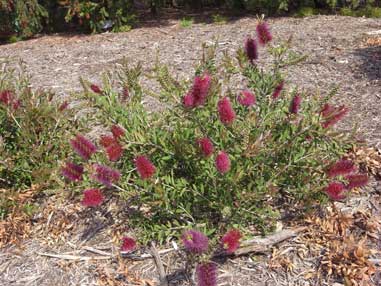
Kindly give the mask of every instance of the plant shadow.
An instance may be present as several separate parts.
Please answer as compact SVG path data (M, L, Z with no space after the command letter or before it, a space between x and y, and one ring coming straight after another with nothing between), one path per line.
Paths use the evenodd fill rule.
M373 81L377 81L381 80L381 37L380 40L380 44L372 46L355 50L354 55L360 59L360 63L358 67L359 71L361 71L369 80Z

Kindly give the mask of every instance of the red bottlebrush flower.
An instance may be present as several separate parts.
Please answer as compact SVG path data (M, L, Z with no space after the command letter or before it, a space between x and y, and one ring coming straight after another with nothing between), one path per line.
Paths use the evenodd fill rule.
M235 112L232 107L231 103L228 97L225 97L219 101L218 104L218 112L220 120L223 124L231 124L234 120L236 116Z
M222 174L227 173L230 169L231 167L231 163L228 154L223 151L221 151L217 156L215 162L217 170Z
M95 153L97 149L95 145L89 140L79 133L75 138L70 140L70 143L72 147L76 152L79 156L81 156L84 160L88 160L91 156L91 155Z
M117 142L115 138L113 137L115 136L104 135L102 136L101 136L100 140L100 144L105 148L106 148L114 144L117 144Z
M13 101L12 106L13 109L16 110L21 106L21 102L18 98L18 100Z
M192 93L188 93L188 94L184 96L183 101L183 103L184 107L189 108L195 107L194 106L194 99Z
M279 97L283 89L284 85L284 81L281 81L275 88L272 95L272 99L275 100Z
M331 182L325 190L325 191L330 198L330 199L335 200L341 200L345 198L345 192L346 190L344 184L343 184L339 182Z
M104 197L102 193L99 189L90 189L84 191L84 196L81 202L83 206L92 207L99 206L104 201Z
M197 106L204 105L208 94L211 83L211 77L207 74L206 74L202 77L196 76L194 80L193 88L192 89L192 93L194 100L194 105Z
M127 86L124 86L122 92L122 99L123 101L127 101L127 100L129 97L129 90Z
M366 186L368 182L368 176L365 174L352 174L354 175L350 175L346 176L348 183L346 186L346 188L350 190L354 188Z
M254 105L256 103L256 99L255 95L251 92L247 90L241 92L243 93L238 97L238 101L240 104L248 107Z
M4 90L0 92L0 102L1 102L5 105L10 105L13 100L12 92L9 90Z
M136 241L132 238L128 237L124 237L122 241L121 251L124 252L129 252L133 251L136 247Z
M245 46L245 52L247 57L252 64L253 64L254 60L257 60L258 58L258 52L256 40L250 37L246 39Z
M319 112L321 113L324 118L325 116L325 118L329 116L334 112L335 108L329 104L327 102L323 107L321 111Z
M66 163L65 167L62 168L62 175L71 181L81 181L84 170L83 166L74 164L75 163L67 162Z
M302 99L300 95L296 95L296 97L295 95L291 102L290 109L290 113L297 114L299 111Z
M59 106L58 110L61 112L65 110L65 108L66 110L69 104L67 101L65 101Z
M327 128L334 125L339 121L347 114L349 110L348 108L344 106L341 106L337 108L331 107L330 110L323 110L321 115L328 114L324 117L328 118L322 124L323 128Z
M106 186L111 187L113 183L117 182L120 178L121 175L119 171L113 169L107 166L100 165L96 164L95 167L95 174L93 174L93 178L95 179L102 184Z
M94 93L101 94L102 92L102 91L99 86L95 85L97 84L92 84L91 83L90 88Z
M349 160L342 159L334 164L328 169L327 174L330 178L342 175L347 175L356 171L356 168L353 162Z
M201 150L202 154L206 157L207 157L211 156L214 151L214 147L213 144L209 138L205 137L200 139L199 140L198 138L197 143Z
M207 74L206 74L202 77L196 76L194 80L193 85L191 89L188 93L183 99L183 103L185 107L190 108L196 107L205 104L208 93L210 88L211 82L211 77Z
M196 268L196 272L198 280L198 286L217 286L217 267L215 263L211 262L205 262L207 263L198 264Z
M229 231L222 237L221 242L223 247L229 255L235 252L238 248L240 244L240 240L242 237L242 236L239 230L233 229Z
M311 135L306 135L305 140L308 142L312 142L313 138Z
M135 165L140 176L142 180L152 177L156 171L156 168L148 158L144 156L139 156L135 158Z
M207 251L208 249L208 238L202 233L196 230L188 230L183 233L182 237L182 241L184 245L186 250L193 253L202 253Z
M256 29L258 40L261 45L265 45L272 40L272 36L269 28L266 22L262 21L257 25Z
M123 153L123 149L121 145L118 143L114 143L116 144L112 144L107 147L106 150L107 155L110 161L115 161L119 160Z
M121 127L118 125L114 125L111 127L111 131L114 137L117 139L125 135L125 130Z

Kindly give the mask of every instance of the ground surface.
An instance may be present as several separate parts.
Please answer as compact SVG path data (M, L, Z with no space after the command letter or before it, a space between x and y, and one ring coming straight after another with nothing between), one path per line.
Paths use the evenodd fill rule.
M78 80L80 76L99 83L101 71L110 69L124 57L130 58L133 62L140 61L148 68L153 65L158 49L162 61L173 66L173 72L181 76L191 75L194 63L201 55L201 43L217 40L221 49L232 52L242 45L245 37L254 33L256 22L254 18L242 18L224 25L206 24L195 24L189 29L181 28L178 21L167 22L162 26L140 28L127 33L86 36L47 36L13 44L0 46L0 61L7 60L15 63L22 58L32 76L33 87L51 88L63 96L81 88ZM269 19L275 38L283 39L293 36L294 50L309 55L307 61L288 70L288 83L297 84L308 90L319 90L326 94L332 86L339 85L340 89L335 101L350 106L351 112L341 127L349 130L353 123L357 124L363 137L374 147L381 148L381 45L367 45L364 33L381 29L381 20L330 16L318 16L301 19L287 18ZM155 266L151 261L143 268L141 262L125 267L115 259L76 263L66 260L43 257L37 253L57 253L91 255L82 248L89 245L111 253L116 251L109 238L108 220L111 206L95 216L89 225L99 226L92 236L86 222L77 224L72 221L79 221L76 205L69 205L54 197L56 210L45 209L40 218L39 228L34 230L36 239L25 241L21 250L15 246L9 247L0 253L0 285L97 285L99 278L107 285L142 285L132 278L134 267L141 270L148 279L146 285L155 280ZM307 278L319 258L302 262L293 261L297 265L292 272L285 272L281 266L271 271L260 261L249 258L231 261L222 268L220 275L220 285L333 285L333 280L327 280L310 282ZM360 209L369 210L370 193L353 202ZM380 183L373 182L370 188L372 194L380 194ZM379 200L372 203L370 214L377 214ZM60 232L64 230L66 234L65 238L54 237L54 232ZM165 260L170 266L174 257L166 257ZM283 250L291 251L286 243ZM65 225L55 223L59 221L66 221ZM89 234L87 239L82 233Z

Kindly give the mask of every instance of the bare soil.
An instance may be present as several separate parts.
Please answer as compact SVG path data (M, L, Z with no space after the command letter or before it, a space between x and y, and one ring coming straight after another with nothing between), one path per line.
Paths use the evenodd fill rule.
M21 58L32 77L32 87L53 89L60 95L65 96L80 89L79 76L99 83L101 72L112 68L126 56L133 62L141 61L148 71L154 62L158 51L163 62L170 65L174 73L181 77L188 77L192 74L194 62L201 56L201 43L218 41L220 50L227 50L232 53L243 44L244 37L255 32L256 18L244 17L223 25L198 23L189 28L181 28L178 21L168 21L161 25L139 28L127 33L82 36L76 35L51 35L13 44L0 46L0 62L6 60L16 64ZM21 244L8 246L0 252L0 285L150 285L157 285L157 274L154 261L128 262L115 258L103 260L74 262L70 260L43 256L42 253L73 255L88 257L96 254L83 248L88 246L113 254L117 253L118 239L123 231L124 215L114 212L116 202L110 202L104 210L92 216L79 212L77 201L69 205L63 197L55 196L44 202L42 210L31 229L32 237ZM361 135L370 145L381 149L381 44L370 45L365 32L381 30L381 20L332 16L315 16L301 19L289 18L278 18L269 20L275 40L293 37L294 50L309 56L306 62L294 66L288 70L287 80L290 85L297 85L311 92L319 91L325 95L337 84L340 88L335 100L350 107L352 111L340 127L349 130L357 123ZM263 256L250 256L240 259L230 260L219 268L219 285L336 285L343 285L343 281L325 277L310 277L309 272L320 272L320 255L299 259L300 237L280 245L278 250L292 262L292 269L287 268L288 262L275 264L270 259L278 256L268 253ZM379 195L381 191L381 184L374 180L365 193L340 207L354 212L361 211L380 219ZM163 257L166 269L172 273L182 260L182 256L168 255ZM369 285L381 285L379 274L373 277ZM179 280L178 285L189 285ZM381 259L378 253L374 258ZM261 60L267 62L265 56Z

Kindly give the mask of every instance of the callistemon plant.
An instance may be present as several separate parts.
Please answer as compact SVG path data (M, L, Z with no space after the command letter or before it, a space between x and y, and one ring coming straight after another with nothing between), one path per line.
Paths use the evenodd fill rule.
M72 129L78 127L75 120L72 120L68 107L59 108L62 104L53 99L54 93L41 90L32 90L24 65L14 66L3 62L0 72L0 189L13 190L20 190L31 187L32 185L47 189L56 187L58 168L56 162L65 159L68 146L63 146L62 141ZM81 181L81 166L74 166L68 163L66 167L66 174L74 180ZM0 199L0 209L8 209L2 207L2 199Z
M280 42L272 36L270 26L262 21L254 33L249 33L245 43L235 54L224 53L222 61L217 60L214 46L204 48L203 56L194 73L188 80L178 80L167 67L157 62L150 77L157 79L161 89L145 90L140 86L141 66L130 67L126 63L118 70L116 79L110 73L105 78L98 94L85 83L85 96L96 110L95 116L111 129L112 133L101 135L96 151L90 144L79 145L81 137L75 137L78 143L72 145L83 160L75 166L67 162L63 170L69 179L80 182L86 173L82 169L83 164L92 166L93 173L89 178L94 180L97 188L114 189L114 193L144 208L131 217L132 222L144 229L145 238L153 237L163 240L168 236L176 235L183 225L201 225L211 233L229 225L243 227L254 224L259 231L269 229L282 212L287 209L286 200L299 210L319 204L328 198L343 199L351 188L364 185L366 178L357 173L340 174L341 169L331 165L351 147L349 137L332 130L348 111L346 107L338 107L328 102L334 93L324 97L306 92L302 89L294 86L283 77L281 68L296 63L304 57L288 51L289 42ZM141 103L143 92L155 97L160 112L149 112ZM273 64L264 68L260 67L259 60L265 48L273 58ZM224 239L230 250L236 245L229 242L238 237L234 231ZM120 82L119 91L113 90L111 82ZM101 161L96 163L97 154L104 154ZM340 173L338 180L332 177ZM198 234L188 233L188 237L193 236Z

